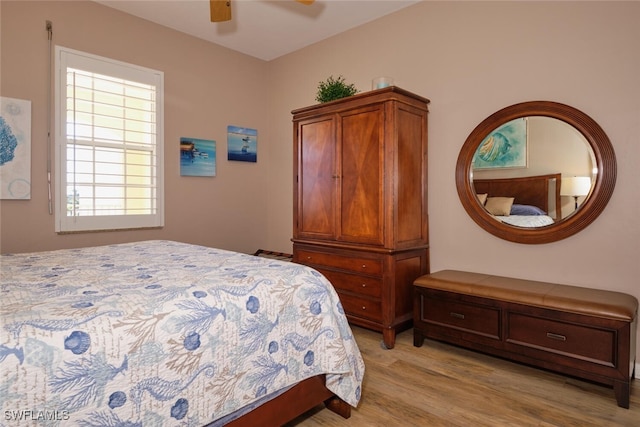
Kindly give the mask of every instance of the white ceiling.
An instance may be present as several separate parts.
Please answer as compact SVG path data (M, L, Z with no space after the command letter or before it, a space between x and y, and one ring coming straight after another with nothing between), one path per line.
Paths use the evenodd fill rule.
M313 4L308 6L292 0L232 0L232 21L220 23L210 23L209 0L93 0L99 3L194 36L267 61L297 50L386 15L418 2L422 0L316 0Z

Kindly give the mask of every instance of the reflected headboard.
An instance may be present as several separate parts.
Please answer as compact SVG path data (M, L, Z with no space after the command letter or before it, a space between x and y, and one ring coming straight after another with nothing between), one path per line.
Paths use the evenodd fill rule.
M553 217L557 221L561 219L560 185L561 181L561 173L524 177L492 179L473 179L473 185L477 194L482 194L486 193L490 197L514 197L514 204L532 205L539 207Z

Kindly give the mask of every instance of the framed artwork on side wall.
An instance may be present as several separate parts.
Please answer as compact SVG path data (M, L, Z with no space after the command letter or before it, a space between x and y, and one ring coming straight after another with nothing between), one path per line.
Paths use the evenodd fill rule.
M227 129L228 133L228 160L233 161L257 162L257 130L253 129L229 125Z
M31 101L4 97L0 97L0 199L31 199L31 178L30 174L31 164Z
M216 175L216 141L194 138L180 137L180 176L208 176L212 177Z

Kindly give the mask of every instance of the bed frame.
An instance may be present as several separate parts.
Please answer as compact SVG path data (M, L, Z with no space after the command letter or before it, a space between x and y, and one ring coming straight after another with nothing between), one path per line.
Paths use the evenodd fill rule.
M555 215L554 220L557 221L561 219L561 206L560 193L561 173L525 177L492 179L473 179L473 185L477 194L482 194L486 193L490 197L514 197L514 203L537 206L546 212L550 215L552 214L551 210L555 210ZM552 197L555 202L555 206L550 206L549 200L550 191L553 191ZM555 179L555 189L549 184Z
M281 426L319 405L324 403L327 408L345 418L349 418L351 414L351 406L328 390L325 385L325 375L318 375L304 380L277 397L265 403L239 418L225 425L229 427Z

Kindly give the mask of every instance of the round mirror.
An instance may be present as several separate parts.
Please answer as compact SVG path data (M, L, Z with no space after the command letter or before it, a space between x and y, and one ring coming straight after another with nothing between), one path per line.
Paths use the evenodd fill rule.
M532 101L509 106L489 116L472 131L462 147L456 166L456 184L459 197L466 211L478 225L498 237L518 243L546 243L560 240L578 232L595 220L605 207L614 189L617 170L615 155L610 141L600 126L586 114L568 105L546 101Z

